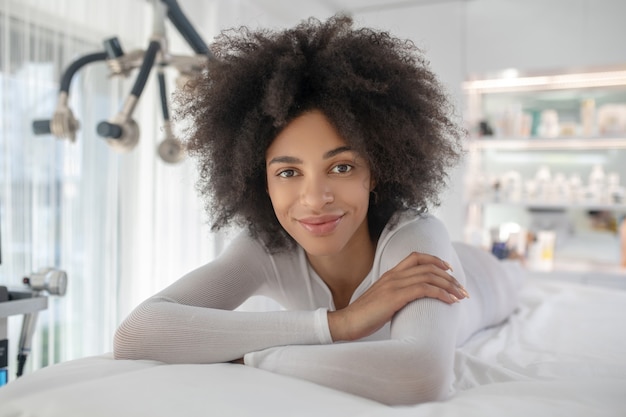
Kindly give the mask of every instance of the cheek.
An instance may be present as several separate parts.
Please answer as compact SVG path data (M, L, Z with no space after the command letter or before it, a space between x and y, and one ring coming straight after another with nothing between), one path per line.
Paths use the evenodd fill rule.
M369 196L371 192L374 188L375 187L375 183L371 176L369 175L365 175L367 176L364 176L361 182L360 187L358 187L358 191L368 202L369 200Z
M362 186L367 192L368 193L372 191L375 187L375 180L370 176L372 175L368 175L366 176L365 176L362 182Z
M367 184L367 186L360 188L359 191L358 197L363 205L365 206L365 210L368 210L369 206L370 197L370 193L369 184Z
M280 187L274 186L270 183L268 183L267 188L269 198L274 209L275 214L280 218L282 212L284 212L289 203L288 200L288 193L285 192L284 187Z
M347 184L334 192L336 195L340 195L342 200L356 207L360 207L362 209L367 210L369 204L370 190L370 184L368 179L363 179L351 184Z

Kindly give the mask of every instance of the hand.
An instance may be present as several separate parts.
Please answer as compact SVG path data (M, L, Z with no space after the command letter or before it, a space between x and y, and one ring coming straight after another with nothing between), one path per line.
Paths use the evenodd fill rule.
M329 312L328 317L330 330L333 341L346 340L356 340L369 335L380 329L383 325L391 320L395 313L414 300L427 297L438 299L446 303L451 304L469 296L466 290L456 279L445 271L452 270L449 264L434 256L421 253L413 252L394 267L381 276L367 291L351 304L340 310Z

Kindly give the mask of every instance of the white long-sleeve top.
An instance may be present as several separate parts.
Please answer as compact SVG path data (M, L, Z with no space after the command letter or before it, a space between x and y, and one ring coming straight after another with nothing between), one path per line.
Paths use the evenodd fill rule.
M410 303L395 315L391 322L369 337L355 342L333 343L328 326L327 311L335 309L331 291L310 266L302 249L274 254L268 253L259 241L242 232L216 260L193 271L137 307L117 330L114 342L115 357L119 359L149 359L172 363L215 363L244 358L245 365L303 379L389 404L411 404L446 398L453 380L454 349L475 331L504 319L514 308L517 285L490 254L464 245L453 246L442 223L432 216L409 216L402 214L394 226L385 228L378 241L373 267L352 296L351 303L364 293L383 273L392 268L413 251L435 255L451 264L455 278L467 288L472 298L450 305L435 299L423 298ZM265 312L248 312L232 311L252 295L263 295L273 299L285 307L285 311Z

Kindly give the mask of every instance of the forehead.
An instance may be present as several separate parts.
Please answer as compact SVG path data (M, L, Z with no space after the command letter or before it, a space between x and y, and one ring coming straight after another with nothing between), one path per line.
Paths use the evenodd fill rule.
M268 148L266 152L266 158L271 158L280 155L285 155L296 154L304 156L317 156L339 147L344 147L348 144L323 113L317 110L313 110L303 114L293 120L277 135Z

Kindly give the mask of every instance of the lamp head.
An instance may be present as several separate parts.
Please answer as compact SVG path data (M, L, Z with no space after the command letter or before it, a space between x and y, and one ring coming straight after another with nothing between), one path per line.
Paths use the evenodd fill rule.
M44 268L37 272L30 275L30 276L23 279L24 284L28 285L33 291L46 291L51 295L57 295L61 296L65 295L67 287L67 275L65 271L59 270L52 268Z

